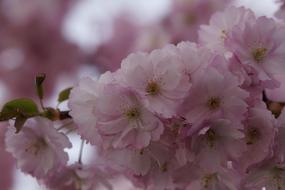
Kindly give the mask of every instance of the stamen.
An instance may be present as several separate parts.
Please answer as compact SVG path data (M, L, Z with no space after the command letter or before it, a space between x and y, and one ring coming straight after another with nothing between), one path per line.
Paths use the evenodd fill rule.
M126 117L130 120L135 120L139 118L140 116L140 112L138 108L134 107L129 109L125 112Z
M254 59L257 63L260 63L265 58L267 51L267 49L265 48L259 47L261 48L257 48L252 51L252 55Z
M41 149L45 148L47 145L47 144L44 139L40 138L36 140L31 142L32 143L27 144L27 146L25 148L25 152L29 152L35 155L36 157L37 155Z
M206 190L208 188L211 182L215 177L216 179L216 175L214 172L213 174L209 174L204 176L202 179L202 185Z
M216 97L213 97L208 100L207 105L211 110L215 110L215 109L219 108L221 103L220 98Z
M151 81L147 84L146 91L149 95L153 96L157 95L160 91L160 88L158 84L156 83L158 82L153 81Z

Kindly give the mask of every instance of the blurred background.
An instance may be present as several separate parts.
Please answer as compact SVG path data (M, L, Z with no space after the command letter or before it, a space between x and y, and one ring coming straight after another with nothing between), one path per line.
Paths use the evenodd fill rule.
M120 61L131 52L142 51L150 51L170 43L175 44L184 40L197 41L197 32L201 24L207 24L212 14L232 4L251 8L258 16L263 15L280 17L284 13L280 11L276 14L282 4L273 0L150 0L24 0L0 0L0 106L10 99L22 97L36 98L34 83L34 78L37 73L46 73L47 77L45 84L45 105L56 106L56 98L59 91L67 87L74 85L79 78L86 75L96 78L102 73L109 70L114 71L120 67ZM0 190L37 190L46 188L39 185L36 180L22 173L15 168L14 160L5 151L3 137L5 126L0 128ZM73 146L70 152L70 163L74 163L78 157L80 138L74 134L70 136ZM92 162L94 152L93 147L88 146L84 147L84 163ZM116 180L116 188L121 190L133 189L130 183L125 180Z

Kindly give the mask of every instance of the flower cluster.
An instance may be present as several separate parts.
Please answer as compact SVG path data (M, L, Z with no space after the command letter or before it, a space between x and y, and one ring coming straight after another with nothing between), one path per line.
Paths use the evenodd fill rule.
M17 160L18 167L41 180L52 189L80 189L93 190L101 184L110 190L112 188L108 180L118 175L122 175L131 180L136 187L148 190L242 190L279 190L285 188L285 111L272 111L266 97L271 97L267 91L278 89L283 83L275 76L285 75L285 46L284 27L271 18L263 17L256 17L252 11L242 7L228 7L222 12L218 12L211 17L209 24L200 26L198 43L184 42L154 50L149 53L132 53L122 61L121 68L114 72L106 72L96 80L89 77L82 78L71 91L68 103L70 110L69 114L77 125L76 130L83 140L97 147L98 161L89 168L80 162L72 165L66 165L68 157L64 149L72 147L67 136L54 127L54 122L42 117L46 114L29 118L17 135L11 127L6 134L6 148Z

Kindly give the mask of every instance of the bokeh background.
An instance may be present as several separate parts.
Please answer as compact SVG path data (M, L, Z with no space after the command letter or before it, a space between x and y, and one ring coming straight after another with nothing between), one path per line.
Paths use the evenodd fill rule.
M263 15L272 17L279 7L275 0L138 0L14 0L0 0L0 106L10 99L22 97L36 98L34 83L34 78L37 73L47 73L47 78L45 84L45 104L55 106L58 92L66 87L74 85L79 78L86 75L96 78L102 73L108 70L115 71L120 65L121 60L131 52L142 51L150 51L170 43L176 43L183 40L197 41L197 32L200 24L207 24L211 14L231 4L251 8L258 16ZM39 185L36 180L16 169L12 158L5 152L3 142L4 126L0 130L0 174L0 190L41 190L46 188ZM81 140L75 134L70 136L74 147L70 150L70 163L74 163L77 159ZM84 163L92 162L95 149L87 145L84 149L83 158ZM123 179L118 178L116 188L124 190L133 189L130 183Z

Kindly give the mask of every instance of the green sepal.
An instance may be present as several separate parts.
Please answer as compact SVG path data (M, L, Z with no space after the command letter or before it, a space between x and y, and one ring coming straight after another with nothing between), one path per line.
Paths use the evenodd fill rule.
M58 100L56 100L60 103L69 99L69 96L72 89L72 87L68 87L70 88L67 88L63 90L59 93Z
M20 132L20 131L28 118L22 115L20 115L16 117L14 125L16 129L16 133Z

